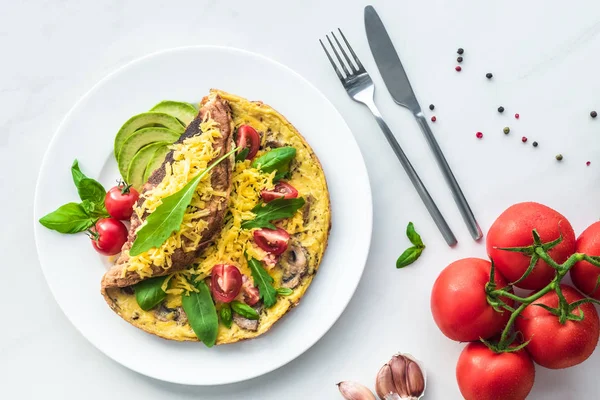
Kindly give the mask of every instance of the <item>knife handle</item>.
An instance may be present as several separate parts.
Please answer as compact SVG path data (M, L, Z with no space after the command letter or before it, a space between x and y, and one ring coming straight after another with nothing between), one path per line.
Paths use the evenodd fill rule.
M395 153L423 202L448 245L453 247L458 241L424 185L390 129L384 120L381 114L373 102L364 102L372 113Z
M441 150L428 124L426 119L421 111L414 114L421 129L435 157L447 183L450 187L454 199L473 239L478 240L482 238L483 234L468 203Z

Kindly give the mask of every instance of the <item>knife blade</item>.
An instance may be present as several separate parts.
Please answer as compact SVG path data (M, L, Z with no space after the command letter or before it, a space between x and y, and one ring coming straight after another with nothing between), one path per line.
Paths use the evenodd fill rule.
M397 53L389 36L382 22L375 9L371 6L366 6L364 14L366 31L369 44L376 63L386 86L395 102L408 108L412 109L416 107L420 108L417 100L408 78Z

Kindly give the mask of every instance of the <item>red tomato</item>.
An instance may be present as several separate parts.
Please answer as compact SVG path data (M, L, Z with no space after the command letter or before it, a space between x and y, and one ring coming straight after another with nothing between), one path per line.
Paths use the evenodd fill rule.
M255 129L248 125L241 125L237 131L236 146L242 149L249 148L249 152L246 157L246 159L253 159L258 151L260 146L260 137L258 133Z
M122 247L127 240L128 232L124 224L113 218L105 218L97 221L94 227L90 230L91 232L92 245L99 253L107 256L114 255L120 252Z
M262 249L275 255L279 255L285 252L287 249L290 236L286 231L280 228L273 230L274 229L262 228L264 229L254 230L254 242Z
M292 186L286 182L280 181L275 186L272 190L261 190L261 197L265 202L269 202L278 198L289 199L298 198L298 191Z
M556 211L539 203L526 202L516 204L510 207L499 216L490 228L487 237L487 250L489 257L493 260L496 267L510 282L514 282L521 278L529 266L530 258L520 253L504 251L497 248L506 247L521 247L533 245L532 229L536 229L544 243L555 240L562 234L564 241L549 251L549 255L558 263L562 263L575 252L575 235L570 223L565 217ZM555 271L543 261L539 260L530 275L515 286L527 289L539 290L546 286L555 277Z
M535 367L529 355L523 350L510 353L495 353L480 342L474 342L468 344L460 354L456 369L456 376L460 392L466 400L524 400L533 387L535 375Z
M600 333L600 326L598 314L593 304L587 303L580 306L584 316L583 321L575 321L567 320L564 324L560 324L558 317L544 309L533 304L543 304L556 309L558 303L558 297L555 291L546 294L534 303L526 307L516 321L515 329L523 334L523 340L531 340L526 349L536 363L547 368L554 369L566 368L579 364L587 359L594 351L598 342ZM562 292L569 303L585 298L570 286L561 285ZM578 311L574 311L575 315L580 315Z
M259 291L253 284L252 280L251 280L244 275L243 278L243 282L242 287L244 302L251 306L254 306L260 300L260 296Z
M119 185L112 188L107 192L105 199L105 205L110 216L119 220L128 220L131 216L133 212L133 207L139 197L139 194L136 189L124 183L120 183Z
M225 303L229 303L239 294L242 284L242 275L236 266L225 264L219 264L214 266L211 272L211 289L214 299Z
M585 294L600 301L600 268L594 266L586 261L579 261L570 270L572 280L575 286ZM578 238L576 244L576 253L584 253L591 256L600 256L600 222L596 222L587 228Z
M491 265L489 261L476 258L465 258L452 263L441 272L434 284L431 296L431 310L435 321L441 331L450 339L463 342L479 340L481 338L488 338L500 332L510 317L509 311L498 312L488 303L485 288L486 284L489 280ZM506 287L507 283L506 279L496 270L495 279L498 288ZM512 302L508 299L502 299L511 306Z

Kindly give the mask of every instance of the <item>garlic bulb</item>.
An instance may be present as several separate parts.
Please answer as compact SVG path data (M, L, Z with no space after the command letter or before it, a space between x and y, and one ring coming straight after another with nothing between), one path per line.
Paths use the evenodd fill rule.
M386 400L403 399L418 399L423 396L425 388L425 376L417 361L409 355L403 354L398 354L393 356L391 360L381 368L377 376L376 383L376 391L379 397Z
M375 396L372 393L367 387L358 383L350 381L344 381L337 384L340 392L346 400L376 400Z

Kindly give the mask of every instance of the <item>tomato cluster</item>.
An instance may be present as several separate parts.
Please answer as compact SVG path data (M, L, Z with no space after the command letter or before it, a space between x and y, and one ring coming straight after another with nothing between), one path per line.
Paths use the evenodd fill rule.
M572 225L565 217L553 209L537 203L528 202L513 205L500 215L489 230L486 243L490 261L474 258L468 258L456 261L442 271L433 286L431 297L431 308L434 320L442 332L450 339L469 343L460 355L456 370L457 382L462 395L468 400L516 400L525 398L533 386L535 374L534 362L546 368L561 369L582 363L593 353L599 340L600 328L598 313L592 302L600 298L600 259L593 256L600 256L600 222L595 223L586 229L576 241ZM572 287L560 282L567 273L571 275L573 283L583 294ZM512 289L530 289L523 297Z

